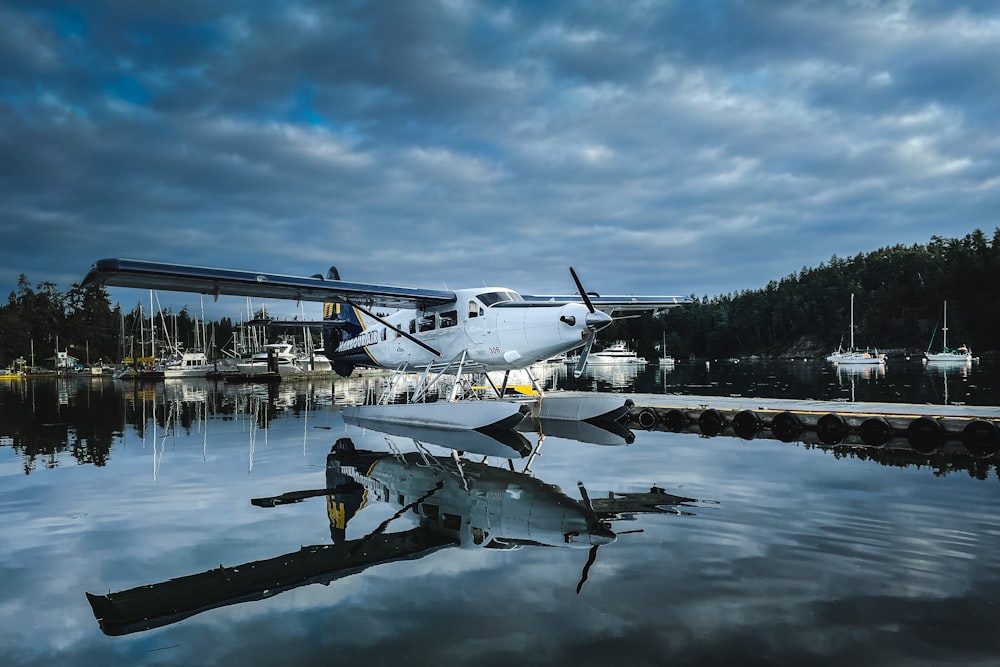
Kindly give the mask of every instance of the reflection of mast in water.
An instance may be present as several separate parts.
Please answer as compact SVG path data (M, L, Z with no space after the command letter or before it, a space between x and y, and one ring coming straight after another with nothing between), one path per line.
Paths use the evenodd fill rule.
M866 364L862 365L844 364L837 364L836 367L838 382L849 381L850 389L850 395L849 402L856 402L855 389L856 379L870 380L884 377L886 372L886 364Z
M944 405L962 405L965 401L961 401L952 403L949 397L949 375L954 375L963 378L968 378L972 365L971 361L962 360L957 362L936 362L932 364L925 364L925 370L931 373L940 373L943 381Z

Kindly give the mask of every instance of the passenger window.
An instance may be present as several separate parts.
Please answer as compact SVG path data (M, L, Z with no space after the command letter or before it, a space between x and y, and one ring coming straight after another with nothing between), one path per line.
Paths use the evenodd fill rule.
M418 327L420 332L432 331L435 327L435 317L432 313L427 315L425 315L420 319Z
M440 328L447 328L456 326L457 322L457 310L449 311L440 314Z
M413 334L416 333L416 321L412 318L409 323L409 333Z

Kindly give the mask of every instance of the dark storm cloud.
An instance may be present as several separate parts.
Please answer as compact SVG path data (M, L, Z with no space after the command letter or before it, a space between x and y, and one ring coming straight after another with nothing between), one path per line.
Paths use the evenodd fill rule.
M571 264L600 292L715 294L761 287L809 265L898 243L910 244L994 228L998 199L996 119L1000 15L989 3L797 2L482 4L455 1L432 3L273 4L262 7L230 3L12 3L0 12L0 281L13 289L18 273L68 286L98 257L114 255L309 274L335 264L358 280L451 287L489 282L537 292L573 291L566 267Z

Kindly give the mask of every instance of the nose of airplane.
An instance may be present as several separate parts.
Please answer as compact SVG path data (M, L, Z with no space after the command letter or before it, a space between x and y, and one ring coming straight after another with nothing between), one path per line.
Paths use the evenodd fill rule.
M612 317L606 313L598 310L591 313L588 313L586 317L586 324L589 329L596 331L603 329L612 323Z
M615 533L606 524L602 523L599 527L589 531L589 542L591 545L598 546L612 543L616 541L617 537Z

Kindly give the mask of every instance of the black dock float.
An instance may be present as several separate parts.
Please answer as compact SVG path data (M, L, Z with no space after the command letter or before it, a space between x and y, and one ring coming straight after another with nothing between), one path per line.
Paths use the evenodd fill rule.
M744 439L771 438L786 442L829 445L861 445L871 447L908 447L922 453L964 451L976 457L993 456L1000 450L1000 407L986 406L876 403L664 394L629 394L633 404L627 417L629 424L647 430L695 433L705 436L729 435Z

